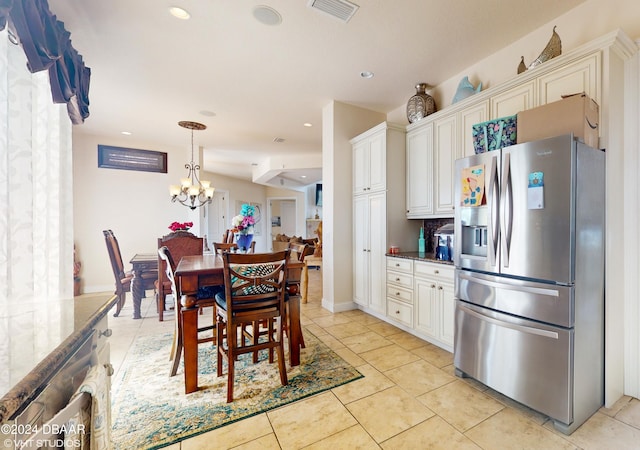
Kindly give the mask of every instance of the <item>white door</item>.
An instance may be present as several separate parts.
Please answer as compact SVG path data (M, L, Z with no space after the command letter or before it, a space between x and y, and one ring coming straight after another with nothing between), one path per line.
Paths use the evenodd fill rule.
M228 209L228 201L226 192L221 192L215 191L212 201L207 207L208 216L206 237L210 249L212 249L212 242L221 242L224 231L226 230L228 221L226 216Z
M284 234L288 236L292 236L296 234L296 202L293 200L284 200L280 202L281 226L281 234Z

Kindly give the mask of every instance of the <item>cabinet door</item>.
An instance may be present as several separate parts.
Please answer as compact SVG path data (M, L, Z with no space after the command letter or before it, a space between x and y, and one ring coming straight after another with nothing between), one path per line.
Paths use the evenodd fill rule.
M561 100L561 96L576 93L584 92L591 98L600 104L600 93L598 71L600 64L601 53L597 52L581 60L565 66L539 77L538 82L538 105L542 105Z
M368 236L369 238L368 203L368 196L356 196L353 203L354 207L354 234L353 238L354 254L354 281L353 292L354 302L364 306L367 306L369 276L368 275L369 267L368 263L369 259L367 251L369 247Z
M406 168L407 178L407 218L421 218L433 213L433 124L429 123L419 129L415 129L408 133L407 138L407 164Z
M487 121L489 116L489 101L485 100L464 110L459 113L458 122L461 153L460 157L467 157L475 154L473 142L473 125Z
M370 192L382 191L386 189L386 132L380 132L369 139L369 183L368 187Z
M436 282L432 280L420 278L416 278L414 282L414 295L416 312L415 313L415 328L419 331L434 338L438 338L438 299L436 286Z
M386 212L386 193L369 194L368 206L369 212L368 216L369 224L369 247L367 252L369 268L369 296L368 303L370 308L383 313L385 312L386 287Z
M515 87L500 94L496 95L491 98L490 116L494 119L514 115L521 111L529 109L535 106L535 82L531 81L520 86Z
M368 175L369 173L369 144L367 140L354 145L353 150L353 194L360 194L365 193L369 183Z
M454 289L454 285L449 283L440 283L437 288L439 293L440 309L440 340L445 343L453 347L454 341L454 318L455 310Z
M454 194L453 175L454 167L457 156L457 119L456 115L452 115L438 120L434 123L434 129L435 137L434 141L435 163L434 177L435 183L434 189L435 197L435 202L434 213L439 216L448 215L453 216L453 198Z

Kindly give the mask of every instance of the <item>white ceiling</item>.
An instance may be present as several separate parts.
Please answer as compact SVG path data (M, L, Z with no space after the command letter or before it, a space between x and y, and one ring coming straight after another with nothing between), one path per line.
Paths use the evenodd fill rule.
M194 133L194 143L204 147L203 170L251 179L252 163L260 164L272 156L321 153L322 107L334 100L386 113L406 104L418 81L435 86L576 6L584 0L353 0L360 7L348 23L308 7L309 0L49 0L50 9L71 33L72 42L92 71L89 95L90 115L84 124L75 127L73 133L120 137L122 131L130 131L135 139L152 145L190 148L190 132L176 125L180 120L201 121L209 128ZM281 25L266 25L257 21L252 12L257 5L268 5L282 16ZM308 174L305 185L321 180L321 167L302 168L279 175L301 182L300 174ZM190 20L178 20L168 13L169 6L181 6L191 14ZM360 78L361 71L374 71L373 79ZM213 112L213 116L202 115L202 111Z

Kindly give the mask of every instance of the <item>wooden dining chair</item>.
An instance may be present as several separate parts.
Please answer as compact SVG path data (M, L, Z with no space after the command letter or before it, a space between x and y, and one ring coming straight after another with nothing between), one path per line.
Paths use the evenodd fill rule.
M249 353L256 355L259 350L268 349L269 360L272 364L274 349L277 354L281 385L288 385L284 355L283 332L283 324L285 317L286 276L289 257L289 249L281 252L253 254L222 253L225 287L224 293L217 294L215 300L218 353L217 364L217 375L222 377L223 359L227 361L228 366L227 383L227 403L232 402L235 370L235 362L239 355ZM249 339L246 343L243 331L248 326L252 326L255 339ZM258 339L257 323L265 323L266 332Z
M294 243L290 243L289 247L292 251L296 253L298 261L302 262L303 264L302 274L299 287L298 287L301 297L302 303L307 303L308 289L308 267L305 258L313 254L315 248L307 244ZM291 292L291 283L288 288Z
M185 256L198 255L202 255L204 246L203 238L196 236L188 231L182 230L170 233L157 240L157 248L159 249L165 246L169 249L174 260L178 262ZM172 293L172 286L166 275L166 263L159 255L158 266L158 273L157 306L159 321L163 321L163 316L165 308L165 301L167 295ZM174 298L175 303L179 300Z
M175 323L173 340L170 355L171 364L170 371L170 376L174 376L177 371L183 351L183 337L181 320L181 303L178 294L179 290L178 281L175 276L175 272L176 264L171 252L167 246L163 246L158 251L159 256L165 264L166 270L166 275L171 285L172 294L175 299ZM200 307L215 306L215 296L208 297L204 297L199 294L196 298L196 305ZM197 343L216 342L216 333L212 331L211 336L198 337ZM197 328L198 333L209 331L215 329L215 318L213 318L211 325L207 325Z
M126 301L126 293L131 291L131 286L134 275L132 271L125 271L120 249L118 241L111 229L103 231L112 269L114 274L115 284L115 290L114 294L118 296L118 300L116 310L113 317L117 317L121 311ZM155 293L157 274L155 270L142 273L142 278L138 280L142 285L145 291L153 288Z
M112 230L103 230L103 232L115 280L115 290L114 294L119 297L116 316L124 305L126 298L126 293L131 291L131 281L133 277L133 273L130 271L125 271L118 242Z
M218 242L214 242L213 244L214 248L214 252L217 254L221 254L224 252L233 252L233 253L237 252L238 247L236 243Z
M229 229L227 229L223 234L222 238L222 242L225 243L233 243L235 238L235 236L233 232Z

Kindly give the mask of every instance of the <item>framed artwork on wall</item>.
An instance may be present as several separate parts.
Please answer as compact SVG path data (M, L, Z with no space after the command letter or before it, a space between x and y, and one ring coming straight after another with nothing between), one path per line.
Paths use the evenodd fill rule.
M163 152L135 149L118 147L103 145L98 145L98 168L104 168L152 172L167 173L167 153Z

